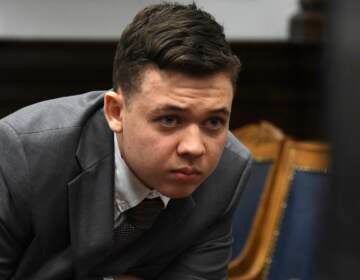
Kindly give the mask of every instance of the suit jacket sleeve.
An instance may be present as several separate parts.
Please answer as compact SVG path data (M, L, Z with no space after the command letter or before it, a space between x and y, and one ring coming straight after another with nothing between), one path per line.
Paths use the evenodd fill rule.
M0 216L0 279L10 279L15 272L20 259L28 243L30 234L30 211L27 211L26 199L24 198L28 195L25 188L25 181L27 170L28 172L23 148L20 140L15 131L1 119L0 124Z
M167 279L178 280L213 280L227 279L227 267L231 257L232 239L231 229L232 223L232 217L235 210L244 185L248 179L251 163L251 159L249 158L246 165L239 182L233 199L229 204L229 206L223 216L210 226L206 232L199 241L180 256L176 258L174 262L162 273L158 279L163 280Z

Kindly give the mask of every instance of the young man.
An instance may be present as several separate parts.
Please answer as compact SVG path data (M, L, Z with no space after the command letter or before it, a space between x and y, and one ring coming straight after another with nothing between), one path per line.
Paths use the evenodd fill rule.
M248 174L250 163L249 153L228 131L229 118L239 66L238 58L232 54L221 27L210 15L194 5L164 4L150 6L139 12L121 36L114 61L113 90L105 92L95 92L47 101L27 107L1 120L0 127L0 279L7 279L136 279L226 279L227 264L231 254L231 219Z

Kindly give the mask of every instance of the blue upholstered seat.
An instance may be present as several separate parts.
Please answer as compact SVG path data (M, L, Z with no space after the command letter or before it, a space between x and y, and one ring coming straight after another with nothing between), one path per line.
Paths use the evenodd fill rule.
M235 136L247 146L253 155L253 163L250 176L241 198L233 219L233 245L232 260L238 258L242 252L251 232L256 226L256 217L258 214L262 198L269 190L278 158L279 158L281 147L284 141L284 136L281 131L269 122L264 121L258 124L251 124L234 131Z
M328 201L329 181L328 175L323 172L316 172L301 170L295 170L293 177L290 183L287 201L282 220L278 229L279 234L276 241L269 268L265 279L272 280L286 280L290 279L315 280L315 273L317 257L317 249L320 239L324 236L322 231L324 227L326 203Z
M329 176L327 172L328 164L328 145L314 142L301 142L287 139L282 148L273 179L267 187L267 190L260 202L261 211L257 210L255 223L257 227L252 227L248 240L239 258L235 258L230 264L228 274L230 280L316 280L317 250L320 243L319 240L324 237L325 212L328 206Z

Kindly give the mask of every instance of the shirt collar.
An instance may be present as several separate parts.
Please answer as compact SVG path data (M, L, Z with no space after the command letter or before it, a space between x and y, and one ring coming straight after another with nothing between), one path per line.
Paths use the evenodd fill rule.
M166 208L170 198L165 196L161 194L156 190L152 190L145 186L135 175L130 169L125 162L121 156L117 139L115 132L114 135L114 142L115 164L115 174L114 178L115 190L115 201L121 213L137 205L146 198L153 198L160 197Z

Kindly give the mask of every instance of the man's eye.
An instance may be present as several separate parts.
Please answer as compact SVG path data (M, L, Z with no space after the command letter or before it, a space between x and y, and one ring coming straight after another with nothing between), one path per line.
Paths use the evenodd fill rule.
M158 117L158 122L162 125L166 127L175 127L179 122L178 118L173 116L163 116L159 118Z
M214 117L207 120L206 119L205 126L206 128L212 130L217 130L222 128L225 124L225 120L221 118L217 117Z

